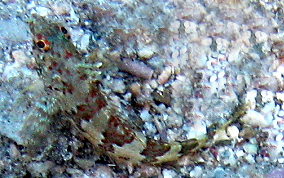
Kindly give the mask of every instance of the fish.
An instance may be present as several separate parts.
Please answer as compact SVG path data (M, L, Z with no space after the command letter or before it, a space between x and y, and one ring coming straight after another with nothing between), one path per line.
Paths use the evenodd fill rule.
M209 133L207 137L188 139L189 140L167 142L153 139L145 135L139 128L129 121L128 115L122 112L114 102L102 89L101 84L101 76L104 71L100 70L100 65L84 56L78 51L72 42L68 31L62 23L54 22L42 17L34 17L29 24L34 46L33 53L36 63L38 73L44 85L46 95L45 104L38 107L44 115L51 117L58 116L57 120L63 118L67 118L72 125L78 132L82 136L92 144L99 154L106 155L117 164L137 165L142 164L159 165L176 161L183 156L197 151L205 147L210 147L215 143ZM232 119L217 129L212 129L215 134L219 129L224 129L237 119ZM237 111L233 118L238 118L245 113Z

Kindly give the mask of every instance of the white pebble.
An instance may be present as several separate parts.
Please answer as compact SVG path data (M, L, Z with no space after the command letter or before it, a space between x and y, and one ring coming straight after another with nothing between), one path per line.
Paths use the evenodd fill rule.
M178 33L178 29L180 28L180 21L177 20L173 22L170 24L170 27L171 31L176 32L174 33Z
M37 14L44 17L45 16L50 15L51 14L51 10L45 7L41 6L36 6L38 7L34 7L36 8L34 9Z
M246 143L243 145L243 150L244 148L245 152L252 154L257 154L258 149L257 145L248 143Z
M123 97L125 100L131 102L132 94L129 92L125 94L124 93Z
M264 32L260 31L256 31L255 34L257 44L258 43L266 42L268 38L268 35Z
M268 154L270 155L270 159L272 160L278 158L280 153L283 152L283 145L278 143L271 143L271 145L268 150Z
M279 118L280 117L283 117L284 115L284 110L280 110L278 113Z
M174 50L172 53L172 58L177 58L179 55L179 51L178 50Z
M241 157L245 155L245 152L242 150L237 150L235 154L236 154L237 157Z
M206 60L208 60L208 59L206 55L204 54L205 55L201 55L199 59L197 60L195 64L196 66L194 67L200 68L205 67L207 65L209 69L211 67L212 69L211 64L211 62Z
M241 58L239 57L240 49L242 48L238 47L236 47L232 49L231 50L228 56L228 62L232 63L236 63L240 62Z
M246 99L255 99L255 98L257 95L257 90L251 90L247 92L247 96Z
M158 82L155 80L150 80L149 85L150 85L152 89L156 89L158 86Z
M241 119L244 123L250 125L254 126L267 127L268 125L268 124L263 115L260 113L254 110L248 110L247 112Z
M217 46L217 50L219 50L226 49L230 43L229 42L228 40L221 38L217 38L216 40Z
M163 173L163 178L173 178L177 176L177 173L172 170L164 169L163 168L162 175Z
M267 90L263 90L262 92L261 90L262 102L268 102L273 101L274 94L273 93L273 92Z
M64 2L58 1L57 3L53 4L50 5L50 6L53 10L53 12L57 15L61 15L68 14L70 10L70 6L69 4Z
M246 157L245 155L245 159L249 162L247 163L254 164L255 162L255 161L254 157L250 154L249 153Z
M235 126L230 126L227 128L227 132L230 137L234 139L237 139L239 134L239 129Z
M76 29L72 28L70 29L70 33L72 41L76 42L79 41L84 34L84 31L82 29L74 28Z
M152 134L156 133L157 132L157 128L155 126L152 122L145 122L143 126L144 126L144 127L147 131L147 133Z
M281 165L282 164L284 163L284 158L278 158L277 162L278 161Z
M79 19L78 15L72 7L71 7L69 12L70 16L70 18L73 22L78 23L79 21Z
M202 38L201 41L201 45L206 46L210 46L212 43L212 38Z
M273 100L272 102L266 103L262 109L261 108L261 113L266 114L271 114L275 109L275 103Z
M191 171L190 172L190 177L197 178L197 177L201 177L202 173L203 173L203 169L199 166L195 166L193 170Z
M150 121L151 117L152 117L147 110L143 110L142 112L141 110L140 116L143 121Z
M139 49L138 54L139 57L148 59L152 57L154 54L154 52L153 47L145 47L141 49Z
M20 65L25 63L26 62L30 60L30 58L25 54L24 50L20 49L12 51L12 56L15 60L15 65L21 66Z
M180 55L182 55L186 54L187 50L188 50L186 46L183 46L180 50Z
M222 70L218 73L218 78L220 79L224 77L225 76L225 72L226 71Z
M178 75L177 77L176 75L176 79L183 82L186 81L186 76L182 75Z
M283 103L284 99L284 93L282 92L278 92L277 94L276 92L276 97L277 99L282 101Z
M206 134L207 132L207 128L204 122L202 121L197 121L192 125L192 129L193 129L197 132L199 132L203 134Z
M240 25L236 23L232 22L229 21L227 24L227 29L230 29L230 31L236 34L239 34L240 29Z
M214 74L210 77L209 81L211 82L215 82L217 80L217 76L218 75Z
M276 136L275 140L278 142L282 140L283 139L283 135L284 134L280 133Z
M251 90L247 92L245 100L246 104L252 109L255 109L256 105L256 101L255 99L257 95L257 90Z
M218 130L215 134L213 138L214 138L214 141L217 141L230 140L228 136L227 135L226 131L224 130Z
M188 33L195 33L197 28L197 24L194 22L186 21L185 23L184 21L185 32Z
M218 89L219 91L223 89L226 89L226 82L227 82L226 78L219 78L218 81Z
M29 1L29 3L26 3L26 8L29 10L35 7L36 5L34 1Z
M87 52L87 49L89 45L90 39L90 34L85 34L81 37L80 44L80 48L82 51Z

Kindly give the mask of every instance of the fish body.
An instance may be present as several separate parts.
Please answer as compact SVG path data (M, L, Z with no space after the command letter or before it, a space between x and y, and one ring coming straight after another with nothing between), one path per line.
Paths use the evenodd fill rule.
M129 163L136 165L143 163L151 164L155 165L175 161L184 155L194 152L202 147L207 146L210 142L208 137L199 138L182 141L177 141L168 143L151 139L146 136L129 122L127 122L127 114L120 113L109 97L101 90L99 77L100 73L95 64L80 54L76 49L71 40L67 29L62 24L50 22L44 18L36 17L30 24L34 45L34 54L40 76L44 84L46 92L53 104L52 107L42 108L41 111L48 115L57 115L61 116L66 115L75 128L86 138L91 142L98 151L108 156L118 163Z

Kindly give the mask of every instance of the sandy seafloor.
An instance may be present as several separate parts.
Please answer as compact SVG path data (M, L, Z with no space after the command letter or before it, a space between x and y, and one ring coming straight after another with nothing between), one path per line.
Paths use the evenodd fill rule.
M0 177L99 177L103 178L118 177L158 177L251 178L265 177L270 178L284 178L283 132L284 128L284 64L283 1L263 0L217 0L151 0L133 1L129 0L69 1L31 1L5 0L0 2L0 135ZM27 125L36 125L41 121L29 119L30 114L37 112L36 105L38 99L46 94L42 87L36 87L41 80L36 70L36 66L32 52L32 41L27 21L31 18L34 13L56 22L62 22L69 31L72 39L79 51L87 57L92 56L95 50L98 55L112 52L108 60L114 65L105 75L101 82L105 91L124 107L135 108L135 112L129 111L129 120L137 119L142 121L139 127L144 134L152 138L165 141L184 140L208 134L210 125L224 123L230 119L238 105L243 102L246 107L244 114L222 132L214 136L213 140L219 143L179 159L175 165L152 166L140 165L136 167L117 165L106 156L100 157L94 152L91 144L81 138L72 129L65 126L59 121L58 127L49 130L41 137L46 138L54 134L57 138L49 138L49 147L38 152L39 155L32 157L33 148L27 148L28 139L33 130L27 130ZM120 57L129 62L128 67L116 66L116 60ZM153 102L158 112L154 112L149 105L145 104L145 97Z

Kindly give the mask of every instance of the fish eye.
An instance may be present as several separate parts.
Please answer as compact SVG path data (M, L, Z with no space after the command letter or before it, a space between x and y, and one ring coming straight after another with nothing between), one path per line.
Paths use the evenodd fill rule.
M46 52L47 51L50 49L50 45L49 41L45 40L37 40L35 43L38 48Z
M42 48L44 48L45 45L43 41L39 41L35 44L37 44L37 47Z

